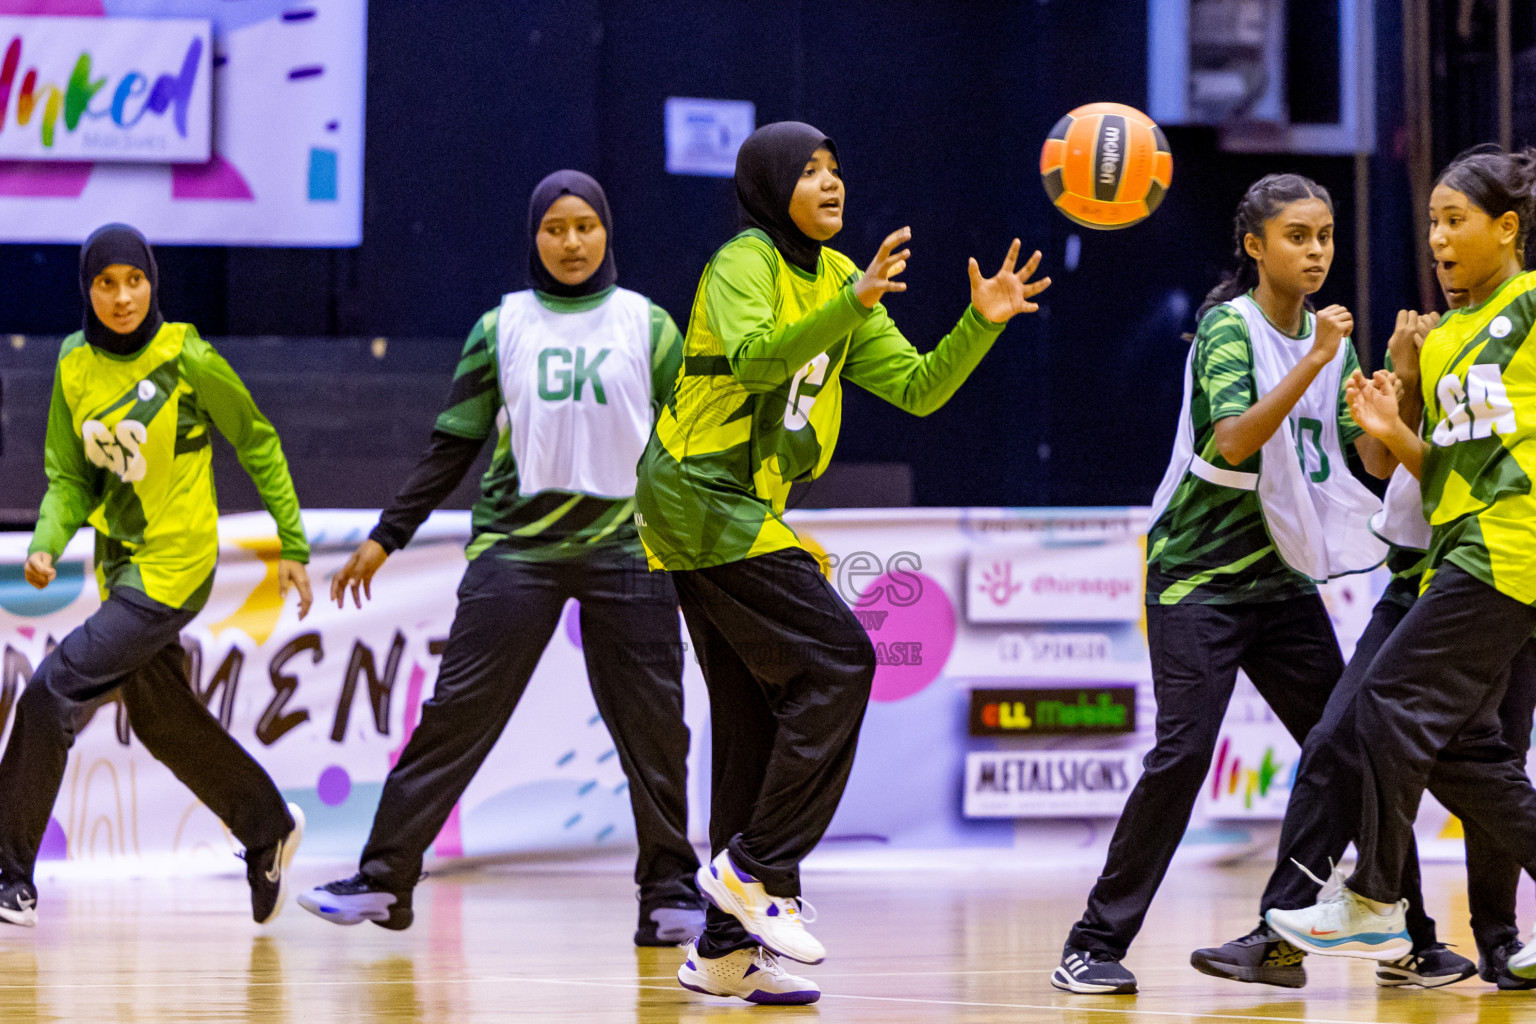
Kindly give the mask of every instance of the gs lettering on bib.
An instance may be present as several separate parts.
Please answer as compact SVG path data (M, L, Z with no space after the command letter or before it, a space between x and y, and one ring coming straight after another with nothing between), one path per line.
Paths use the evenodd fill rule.
M551 489L614 498L633 496L636 484L636 466L650 432L652 420L650 305L645 296L617 287L598 307L577 312L558 312L545 307L530 289L505 295L498 314L496 340L503 410L501 417L518 470L519 491L526 496Z

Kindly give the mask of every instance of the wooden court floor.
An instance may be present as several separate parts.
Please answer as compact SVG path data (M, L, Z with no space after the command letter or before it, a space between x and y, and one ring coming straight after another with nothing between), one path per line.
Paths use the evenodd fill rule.
M505 865L431 878L418 890L416 926L397 934L367 924L345 930L313 918L291 903L274 925L260 929L249 920L242 877L171 880L75 880L44 883L37 930L0 927L0 1020L7 1024L43 1022L248 1022L252 1024L328 1024L332 1022L660 1022L799 1021L1150 1024L1183 1021L1283 1021L1491 1024L1536 1022L1536 995L1498 992L1476 979L1433 992L1376 989L1369 966L1357 961L1311 959L1308 988L1284 990L1207 979L1187 966L1189 949L1247 931L1263 870L1176 867L1127 962L1141 980L1142 994L1132 997L1079 997L1056 992L1046 980L1091 879L1091 871L899 873L807 872L808 887L822 915L815 932L830 948L826 964L804 970L822 985L825 997L813 1008L765 1008L687 993L674 983L680 950L635 950L629 943L635 905L629 880L620 872L566 871ZM1461 867L1429 866L1430 902L1448 940L1470 950ZM296 873L309 884L335 875L300 863ZM1522 919L1530 923L1529 881L1522 892Z

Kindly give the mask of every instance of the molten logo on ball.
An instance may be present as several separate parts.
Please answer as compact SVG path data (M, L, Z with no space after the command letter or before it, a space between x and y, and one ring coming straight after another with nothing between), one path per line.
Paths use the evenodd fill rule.
M1041 173L1044 187L1053 204L1073 222L1103 231L1127 227L1146 218L1157 208L1171 183L1172 159L1167 140L1154 122L1135 108L1113 103L1094 103L1073 110L1055 125L1041 152Z

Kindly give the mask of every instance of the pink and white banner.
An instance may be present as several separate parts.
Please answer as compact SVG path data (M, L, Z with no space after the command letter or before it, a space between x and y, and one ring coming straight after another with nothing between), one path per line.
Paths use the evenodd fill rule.
M1152 738L1156 712L1142 617L1125 614L1120 587L1077 588L1071 622L1048 605L995 621L966 614L992 566L1011 563L1014 581L1039 576L1032 550L1053 576L1098 579L1121 569L1122 549L1140 550L1145 510L902 509L795 512L789 518L869 633L879 664L852 779L821 851L987 848L1032 861L1077 862L1099 856ZM420 703L431 694L464 563L468 513L434 514L410 546L388 559L363 610L320 602L302 623L276 592L277 540L265 513L226 517L218 579L209 605L184 633L194 685L212 711L308 814L304 857L346 862L356 856L366 836L384 779L418 720ZM541 852L565 854L626 848L635 838L625 779L588 689L574 603L545 650L521 706L430 851L436 858ZM129 733L115 703L101 707L77 741L44 848L44 870L72 861L85 871L230 870L234 844L222 827ZM1290 791L1297 749L1246 680L1240 680L1185 846L1204 856L1225 857L1265 845ZM37 592L21 580L27 535L0 534L0 725L8 729L15 698L50 645L97 608L88 530L70 544L54 586ZM969 729L971 690L1096 694L1134 688L1129 730L1074 730L1093 716L1061 717L1048 734L976 735ZM316 597L377 519L370 511L306 512ZM686 717L692 732L689 791L691 835L705 838L710 752L706 690L691 651L685 659ZM1340 580L1324 592L1347 654L1384 580L1379 575ZM1420 832L1436 853L1454 853L1455 823L1427 801ZM1077 567L1062 564L1063 552L1077 552Z

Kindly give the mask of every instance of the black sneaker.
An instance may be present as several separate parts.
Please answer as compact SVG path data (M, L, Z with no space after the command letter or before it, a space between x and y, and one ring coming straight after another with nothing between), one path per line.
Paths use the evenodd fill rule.
M286 901L288 893L288 869L302 839L305 823L304 813L298 805L288 802L287 808L293 820L293 826L284 838L272 846L245 852L248 882L250 886L253 918L259 924L268 924L279 915Z
M699 903L675 899L641 903L638 926L634 936L634 945L644 947L679 946L696 939L702 934L705 924L705 911Z
M1191 954L1190 963L1197 971L1210 976L1243 982L1265 984L1288 988L1303 988L1307 980L1303 961L1306 954L1284 939L1265 923L1248 934L1217 947L1198 949Z
M32 882L20 880L0 879L0 920L6 923L30 928L36 926L37 920L36 906L37 892Z
M1473 976L1479 971L1472 961L1453 952L1444 943L1436 943L1421 950L1416 950L1399 959L1377 963L1376 982L1379 987L1417 986L1428 989L1452 984Z
M347 879L330 882L299 895L296 899L300 906L319 917L337 924L351 926L368 920L390 930L405 930L414 922L411 891L399 892L388 889L371 877L359 873Z
M1051 984L1058 989L1079 994L1136 994L1137 986L1135 976L1110 954L1076 949L1069 946L1064 949L1061 964L1051 973Z
M1521 978L1510 972L1507 965L1509 959L1523 948L1522 942L1517 938L1512 938L1505 943L1484 953L1479 961L1477 972L1482 980L1491 983L1495 983L1500 990L1527 990L1536 989L1536 979Z

